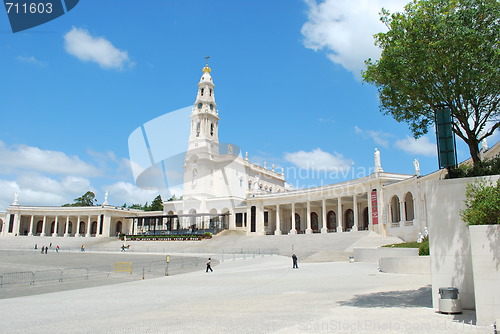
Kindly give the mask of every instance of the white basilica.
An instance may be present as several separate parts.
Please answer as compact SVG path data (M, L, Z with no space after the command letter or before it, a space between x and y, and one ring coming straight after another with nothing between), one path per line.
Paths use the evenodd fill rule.
M225 229L245 231L248 236L271 234L276 235L322 233L347 233L362 230L370 230L384 236L396 236L406 240L417 240L419 234L428 226L427 207L428 182L445 177L445 169L424 176L420 175L418 161L414 162L416 172L412 175L385 172L381 165L379 152L375 148L374 161L374 171L371 175L345 182L308 189L292 190L286 188L284 170L259 166L248 161L247 154L243 158L237 145L219 143L219 119L210 67L205 66L198 87L196 98L190 117L190 132L184 165L183 200L164 202L164 211L148 212L109 205L106 198L102 205L87 207L36 207L19 205L17 196L5 214L0 214L0 236L110 237L119 234L151 234L192 233ZM500 143L482 151L485 157L497 155L500 151Z

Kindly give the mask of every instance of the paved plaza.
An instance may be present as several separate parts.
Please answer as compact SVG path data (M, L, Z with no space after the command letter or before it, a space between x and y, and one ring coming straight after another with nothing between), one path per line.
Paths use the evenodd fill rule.
M408 275L380 273L376 263L350 263L341 259L334 262L318 262L304 261L299 257L299 269L293 269L290 256L274 255L241 258L233 260L228 258L214 266L214 273L206 273L202 265L199 270L171 276L129 281L123 283L46 293L0 300L1 323L0 333L175 333L429 333L492 333L492 329L474 326L474 311L466 311L460 315L444 315L436 313L432 307L429 275ZM147 257L164 256L144 253L133 255ZM369 242L358 239L352 242L359 244ZM171 256L189 256L180 253ZM230 242L230 237L223 244Z

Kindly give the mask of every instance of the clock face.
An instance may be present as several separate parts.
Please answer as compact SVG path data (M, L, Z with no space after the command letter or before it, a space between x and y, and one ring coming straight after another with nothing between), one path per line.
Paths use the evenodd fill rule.
M213 104L210 104L210 110L213 110Z
M201 109L202 107L202 103L199 103L198 105L198 109Z

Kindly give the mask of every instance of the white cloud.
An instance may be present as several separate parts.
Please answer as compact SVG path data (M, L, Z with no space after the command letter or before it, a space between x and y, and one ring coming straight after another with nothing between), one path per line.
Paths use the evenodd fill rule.
M80 196L92 188L88 179L77 177L64 177L60 180L55 179L33 173L28 175L22 175L16 180L0 180L0 189L3 189L0 193L0 210L3 210L12 204L15 192L19 194L19 204L23 205L42 206L57 206L66 203L71 203L73 199Z
M306 47L316 51L321 50L326 50L328 58L333 62L342 66L353 73L357 79L361 78L361 72L364 68L364 61L369 58L376 59L380 56L380 49L374 45L373 35L387 30L383 23L379 21L381 9L385 8L393 12L402 11L408 0L328 0L319 3L315 0L306 0L308 7L308 21L302 26L302 33L305 38L303 43Z
M437 156L437 147L435 143L430 142L429 137L425 136L421 137L417 140L410 136L408 136L404 139L398 140L395 142L395 146L399 149L406 152L410 154L422 155L427 156Z
M364 130L360 128L356 125L354 128L356 134L362 135L364 137L368 137L372 139L375 143L383 147L389 147L389 138L394 137L392 134L383 132L382 131L368 130Z
M22 56L18 56L17 59L22 62L35 65L42 67L46 67L48 65L44 62L40 61L33 56L28 57Z
M335 152L332 154L325 152L318 148L310 152L302 151L291 153L286 153L284 159L296 165L297 167L307 169L330 170L344 170L349 169L353 165L353 161L349 159L344 158L341 154Z
M128 65L129 67L134 65L130 59L127 52L117 48L108 40L102 37L94 37L85 29L73 27L69 32L64 35L65 44L65 48L68 53L75 56L81 60L94 62L105 68L110 68L121 69Z
M133 184L128 182L123 182L122 181L103 187L109 192L109 202L120 206L126 203L127 205L136 204L143 204L147 202L150 204L155 197L159 195L159 191L150 190L146 190L138 187ZM162 193L162 200L167 200Z
M0 173L11 173L20 169L55 174L65 175L96 176L101 173L96 167L82 161L77 156L69 157L63 152L44 150L37 147L22 145L18 145L11 148L0 141L0 169Z

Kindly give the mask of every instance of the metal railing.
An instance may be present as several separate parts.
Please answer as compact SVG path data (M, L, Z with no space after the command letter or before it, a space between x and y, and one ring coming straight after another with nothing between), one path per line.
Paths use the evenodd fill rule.
M0 277L0 287L10 284L28 284L33 285L42 282L62 282L66 280L77 279L88 279L89 277L104 276L109 277L111 272L111 266L98 266L90 267L70 268L36 271L14 272L3 273Z
M142 278L145 278L146 273L153 277L157 277L163 275L168 276L170 272L178 273L198 267L202 268L206 263L205 257L210 257L214 263L228 261L232 261L250 259L258 257L271 256L278 254L278 249L250 249L241 248L237 249L226 249L217 254L206 252L203 258L197 257L188 257L174 258L168 263L166 259L143 262L132 263L132 270L131 274L142 274ZM105 265L103 266L74 267L59 269L42 270L36 271L8 272L0 275L0 287L12 284L26 284L33 285L44 282L62 282L70 280L88 279L91 277L110 277L113 270L111 265ZM33 254L37 251L32 251ZM118 275L124 273L117 273Z

